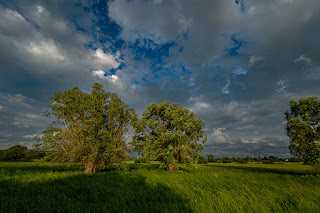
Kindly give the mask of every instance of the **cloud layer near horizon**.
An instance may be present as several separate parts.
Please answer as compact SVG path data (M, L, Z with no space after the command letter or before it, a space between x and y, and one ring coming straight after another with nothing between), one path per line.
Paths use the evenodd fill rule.
M173 1L157 0L151 1L137 0L101 1L97 3L83 0L76 4L69 1L60 1L56 2L16 0L0 4L0 149L4 149L16 144L32 145L31 135L40 134L49 121L41 117L53 92L77 86L88 93L93 82L100 82L106 90L116 93L140 114L150 103L168 100L188 108L205 120L208 137L204 154L212 154L217 157L232 156L236 157L274 155L285 157L290 156L288 148L289 143L284 130L284 113L288 108L288 102L293 99L318 95L320 91L319 36L320 6L317 0L304 1L294 0L272 0L263 2L255 0L217 1L199 1L181 0Z

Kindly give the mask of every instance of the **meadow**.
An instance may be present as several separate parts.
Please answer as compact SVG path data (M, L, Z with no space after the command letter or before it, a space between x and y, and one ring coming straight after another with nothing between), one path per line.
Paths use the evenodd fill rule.
M120 171L104 169L95 174L83 174L83 168L77 166L69 167L51 163L24 162L0 162L0 212L9 212L320 212L320 178L311 166L295 163L270 164L254 163L243 164L235 163L212 163L199 165L199 169L191 169L183 168L174 174L158 169L159 165L155 163L151 167L144 164L136 164L130 161L129 171Z

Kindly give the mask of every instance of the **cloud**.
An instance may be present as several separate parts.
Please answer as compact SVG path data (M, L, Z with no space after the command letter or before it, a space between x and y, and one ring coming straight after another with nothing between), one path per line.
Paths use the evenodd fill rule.
M227 134L222 132L226 129L224 128L214 128L212 133L208 136L208 141L210 144L208 145L214 144L218 144L222 143L223 144L232 143L230 136Z
M149 39L159 44L175 41L179 35L185 34L191 24L191 20L183 16L180 12L179 4L174 2L150 1L143 1L139 0L130 2L121 0L119 1L113 1L109 3L109 10L108 12L111 18L119 24L122 28L121 37L127 41L131 42L135 42L136 39L145 38Z
M30 128L30 126L21 122L17 121L16 121L12 123L11 124L17 127L28 128Z
M116 74L106 75L106 72L102 70L94 70L93 72L92 70L92 75L97 77L102 80L106 80L107 82L111 83L116 86L118 87L116 88L122 88L124 86L122 80L118 77L120 76L114 75Z
M18 34L22 31L20 30L24 30L28 31L27 26L28 25L27 22L23 16L16 11L6 8L4 8L0 6L1 15L0 16L1 17L0 22L0 28L2 31L2 35L6 36L14 34Z
M2 101L7 102L13 104L30 103L34 102L34 100L21 94L13 94L6 92L0 92L0 99L2 99Z
M260 64L264 61L264 58L263 57L255 56L251 56L249 62L248 66L249 68L255 65Z
M206 112L210 112L208 111L212 110L212 106L208 103L204 102L201 97L192 97L187 101L189 101L189 105L190 105L188 108L189 110L194 112L196 113L203 112L201 113Z
M119 57L120 53L119 52L114 56L110 54L106 53L104 53L102 49L97 49L94 53L90 58L93 62L93 66L98 69L105 69L110 70L108 69L116 68L120 65L118 61L117 61Z
M312 65L312 59L307 57L303 55L302 55L296 59L295 62L296 64L300 64L300 63L307 67L308 66Z
M286 93L285 89L287 88L287 82L285 80L281 80L277 83L276 87L277 87L275 91L278 93Z
M26 114L26 117L34 119L40 119L43 117L37 114Z
M30 132L36 132L37 135L42 130L46 127L50 120L42 118L42 113L46 110L46 106L42 104L39 101L23 95L22 94L18 94L6 92L0 92L0 101L2 105L6 108L6 111L0 111L0 138L7 138L6 143L0 142L0 149L5 149L18 144L18 143L24 135L31 135Z
M247 74L248 71L239 65L236 65L233 70L232 73L234 76L244 75Z
M312 80L316 80L320 79L320 66L314 66L306 70L307 79L308 78Z
M230 84L231 84L229 79L227 79L227 83L226 84L222 89L222 93L225 94L229 94L230 92L229 88Z
M291 157L291 155L288 148L289 144L288 139L281 137L267 137L250 140L247 139L233 138L226 134L218 132L217 136L211 136L211 141L207 140L209 144L204 145L207 147L202 155L206 156L210 154L215 155L213 156L217 158L228 157L256 157L271 156L271 155L280 157L287 158Z
M35 42L37 43L32 42L26 45L25 47L28 52L32 54L36 57L39 57L43 59L44 60L50 60L59 62L63 62L65 59L65 58L59 50L57 46L55 45L53 41L41 41L39 42Z
M94 70L93 72L92 70L92 75L95 76L99 77L101 79L105 79L106 78L105 73L106 75L105 71L101 70Z
M32 134L30 135L23 135L22 138L29 139L34 139L36 137L40 137L44 135L40 134Z

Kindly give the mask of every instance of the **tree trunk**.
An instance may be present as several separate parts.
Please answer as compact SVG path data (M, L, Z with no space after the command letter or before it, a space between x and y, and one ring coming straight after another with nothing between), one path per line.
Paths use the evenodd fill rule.
M93 162L95 163L90 162L92 163L89 163L85 165L85 169L84 172L87 173L94 173L96 172L99 165L100 164Z
M177 157L176 155L173 160L172 165L168 167L168 171L171 172L173 172L177 171L177 166L176 166L178 162Z

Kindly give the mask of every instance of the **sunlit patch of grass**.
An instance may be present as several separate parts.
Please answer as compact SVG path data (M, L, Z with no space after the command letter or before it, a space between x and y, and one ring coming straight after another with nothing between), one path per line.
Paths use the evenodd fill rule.
M64 212L87 212L96 211L119 212L320 212L319 204L320 196L320 179L311 166L294 163L272 164L260 164L256 163L242 164L230 163L232 164L211 163L204 165L200 165L198 169L189 169L185 168L175 173L170 173L159 169L159 162L151 165L130 163L129 172L112 170L102 170L96 174L83 174L83 168L77 166L71 167L65 167L58 164L43 163L39 164L33 163L0 163L0 211L5 212L41 212L45 211Z

